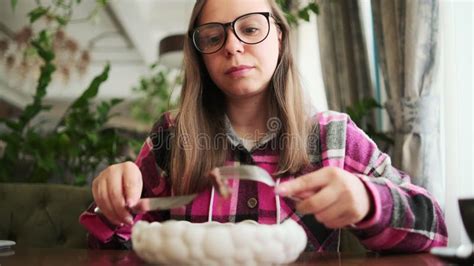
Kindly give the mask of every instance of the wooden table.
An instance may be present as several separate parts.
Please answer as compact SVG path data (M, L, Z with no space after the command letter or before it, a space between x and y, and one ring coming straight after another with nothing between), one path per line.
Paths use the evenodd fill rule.
M10 251L10 255L6 252L0 252L0 266L7 266L42 265L46 266L65 265L95 265L99 266L126 265L147 265L142 260L137 257L133 251L101 250L69 249L40 249L36 248L26 249L17 248ZM290 265L364 265L385 265L392 266L401 265L405 266L420 265L434 266L439 265L448 265L441 260L427 253L404 255L378 255L374 253L369 253L365 255L360 255L340 253L303 253L298 260Z

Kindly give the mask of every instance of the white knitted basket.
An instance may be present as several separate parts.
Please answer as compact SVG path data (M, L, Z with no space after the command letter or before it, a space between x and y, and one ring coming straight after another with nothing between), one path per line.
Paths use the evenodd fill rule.
M198 223L192 223L185 221L178 221L172 220L161 223L155 222L151 223L140 221L136 223L132 230L132 239L133 249L139 257L149 263L176 265L260 265L283 264L295 261L306 246L307 237L303 228L293 220L289 219L280 224L269 225L259 224L253 221L245 221L238 223L220 223L216 222Z

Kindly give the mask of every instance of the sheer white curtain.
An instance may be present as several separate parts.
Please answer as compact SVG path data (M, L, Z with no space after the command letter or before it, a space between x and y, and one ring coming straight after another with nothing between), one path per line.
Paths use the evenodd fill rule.
M440 50L441 62L439 72L442 102L442 121L441 132L442 136L443 170L444 178L446 185L445 215L448 228L450 246L457 246L462 243L469 243L461 222L457 201L458 197L474 197L474 107L473 55L474 45L473 41L474 35L474 2L467 0L441 0L440 5Z
M474 73L473 63L474 59L474 1L468 0L441 0L439 8L440 13L439 34L439 54L440 58L435 90L441 97L441 130L442 182L441 187L445 188L442 207L445 211L445 215L448 228L450 246L457 246L462 243L467 244L469 241L463 227L457 203L459 197L474 197ZM370 11L371 7L370 0L358 0L361 4L367 39L369 46L368 52L374 51L371 45L373 41L371 17ZM383 93L381 102L386 101ZM383 91L383 82L381 86Z

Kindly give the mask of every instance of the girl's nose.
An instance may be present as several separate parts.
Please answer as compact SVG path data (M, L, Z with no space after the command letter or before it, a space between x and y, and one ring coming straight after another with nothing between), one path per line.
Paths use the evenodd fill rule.
M228 28L226 43L224 44L224 48L227 55L233 55L237 53L243 53L244 51L244 43L241 42L237 37L231 27Z

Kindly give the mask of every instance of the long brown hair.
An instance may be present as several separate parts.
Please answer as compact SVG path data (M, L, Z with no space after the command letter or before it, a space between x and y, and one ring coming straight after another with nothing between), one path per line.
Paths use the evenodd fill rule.
M184 46L184 80L179 105L179 110L176 116L169 169L173 191L177 194L187 194L199 191L210 185L210 181L206 177L208 172L213 168L224 164L229 147L227 142L217 143L224 134L225 130L225 99L224 95L211 79L204 64L200 54L193 46L192 39L187 35ZM307 144L308 140L309 126L302 96L301 89L290 46L289 26L282 12L274 0L268 0L272 13L282 34L280 56L278 64L273 75L269 90L270 103L274 104L275 114L280 124L279 142L280 154L278 174L293 173L308 164ZM194 7L188 28L189 33L195 28L206 0L198 0ZM208 144L203 146L203 141Z

